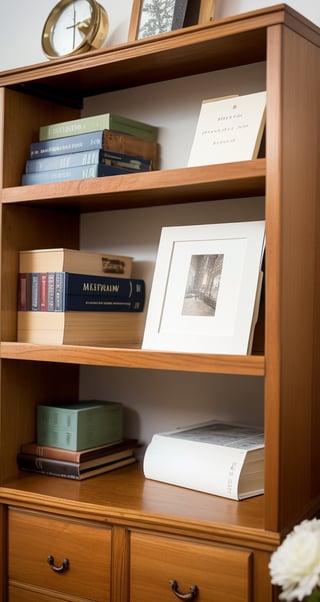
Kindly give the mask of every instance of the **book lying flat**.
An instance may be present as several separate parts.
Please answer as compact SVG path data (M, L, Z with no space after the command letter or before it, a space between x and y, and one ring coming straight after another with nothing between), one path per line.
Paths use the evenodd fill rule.
M187 166L194 166L225 163L239 161L249 160L257 158L266 120L266 91L246 95L203 100Z
M33 441L22 444L20 448L20 453L25 454L29 454L52 459L73 462L78 462L83 463L119 452L131 452L138 447L138 440L134 438L125 438L118 442L89 448L77 451L68 449L45 445L41 445L37 442Z
M106 129L102 129L97 131L71 136L64 136L49 140L38 141L30 144L30 159L34 160L40 158L57 156L68 153L74 153L84 151L92 151L96 149L100 149L114 151L120 153L140 156L152 162L152 169L157 169L159 161L159 144L156 142L145 140L136 136L115 132Z
M96 163L83 166L65 168L61 169L35 172L22 174L21 185L30 185L44 183L60 182L65 181L96 178L97 177L104 177L116 175L130 174L134 173L132 169L127 169L110 165Z
M121 167L135 171L150 171L152 168L152 161L133 155L124 154L112 151L99 149L80 152L75 152L49 157L27 160L25 167L25 173L29 173L52 170L56 170L98 163L117 167Z
M69 136L106 129L116 132L120 132L126 134L136 136L146 140L156 141L158 131L157 127L150 124L112 113L106 113L57 123L41 126L39 132L39 141L51 139L63 136Z
M136 348L141 346L145 319L144 312L102 312L80 311L51 312L33 311L18 311L18 319L17 338L18 342L59 345L61 344L112 347L127 347Z
M122 277L130 277L132 272L132 256L116 255L104 251L96 252L64 248L49 248L47 249L41 249L21 250L19 253L19 273L46 272L69 272L81 274L104 275Z
M136 462L136 458L131 454L116 460L108 461L99 465L83 468L77 463L66 462L40 457L36 457L25 454L18 454L18 465L20 470L41 474L77 480L82 480L120 468Z
M207 423L155 434L146 450L143 463L144 477L151 479L232 499L238 500L262 494L264 489L264 439L263 430L255 427L214 421Z

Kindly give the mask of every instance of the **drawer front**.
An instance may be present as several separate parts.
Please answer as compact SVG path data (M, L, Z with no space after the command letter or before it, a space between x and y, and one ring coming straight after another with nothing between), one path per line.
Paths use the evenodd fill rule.
M110 594L111 530L103 526L88 523L84 521L67 520L51 515L21 511L16 509L9 509L9 583L18 582L44 588L100 602L109 602ZM52 569L47 561L50 555L54 566L58 568L63 567L64 560L68 560L68 569L62 572L57 572Z
M9 587L9 597L8 602L71 602L70 597L66 598L59 595L58 601L56 596L52 597L50 594L35 592L37 591L22 588L13 585ZM73 597L72 602L80 602L82 601Z
M203 602L245 602L251 601L252 577L252 555L250 551L228 548L168 537L138 533L133 532L131 536L130 551L130 587L131 593L130 602L141 602L141 600L156 602L173 602L178 599L171 588L170 581L175 581L177 592L184 595L191 594L192 585L198 587L198 596L193 598Z

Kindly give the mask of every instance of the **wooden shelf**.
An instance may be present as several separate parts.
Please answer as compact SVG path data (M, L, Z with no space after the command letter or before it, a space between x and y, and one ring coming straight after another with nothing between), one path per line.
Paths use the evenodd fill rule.
M188 534L203 538L214 537L215 541L243 542L248 538L256 543L258 549L263 543L263 548L272 550L279 540L278 534L265 531L263 527L264 495L238 502L150 480L144 478L140 463L81 482L41 475L22 473L19 478L0 487L1 502L10 504L14 502L26 508L38 507L39 503L49 512L59 514L87 518L132 526L149 526L156 530L165 528L166 532Z
M264 158L256 160L218 165L212 165L134 174L130 174L101 178L6 188L2 191L2 203L7 204L23 204L76 210L82 212L89 212L110 209L120 209L181 203L239 197L265 195L265 180L266 162Z
M15 88L81 108L84 97L105 92L107 87L109 91L215 70L266 60L266 27L286 23L293 29L317 40L316 27L284 4L280 4L241 15L216 20L204 25L187 28L129 43L114 46L91 52L82 56L59 59L2 73L0 77L0 85Z
M139 368L179 371L264 376L264 356L256 355L223 355L179 353L152 351L137 349L107 348L84 346L60 345L60 346L10 342L2 342L0 346L1 358L6 359L44 361L88 365Z

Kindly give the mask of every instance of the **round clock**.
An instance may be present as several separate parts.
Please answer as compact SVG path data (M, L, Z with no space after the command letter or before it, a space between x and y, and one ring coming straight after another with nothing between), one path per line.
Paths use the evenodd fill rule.
M42 33L42 48L47 57L51 59L59 57L76 55L93 49L101 47L107 36L109 23L107 14L104 8L94 0L61 0L50 13L44 25Z

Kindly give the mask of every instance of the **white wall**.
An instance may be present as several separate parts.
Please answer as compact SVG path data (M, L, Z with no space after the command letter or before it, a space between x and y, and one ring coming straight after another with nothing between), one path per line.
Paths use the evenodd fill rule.
M48 60L44 56L41 47L41 33L45 19L58 0L12 0L8 1L2 0L0 4L0 71L11 69ZM109 15L110 25L109 35L106 44L111 45L125 42L127 38L132 4L132 0L100 0L101 5L105 7ZM218 18L240 13L270 5L277 4L276 0L217 0L217 10L216 14ZM288 4L320 26L320 0L289 0Z
M81 372L80 389L81 397L121 401L125 407L126 434L148 442L153 432L212 418L231 419L252 423L262 423L264 406L263 393L263 379L233 376L188 374L159 371L82 367ZM178 167L186 164L200 105L203 98L265 89L265 65L260 63L239 68L158 84L116 92L87 99L84 108L84 114L112 111L159 125L162 168ZM124 213L130 217L126 222L122 211L83 215L81 225L81 247L90 250L104 249L116 253L134 255L134 276L144 278L149 292L160 233L162 225L177 225L264 218L264 199L239 199L226 202L200 203L150 209L134 209ZM13 0L0 3L0 71L48 60L42 54L40 42L42 27L47 15L57 0ZM107 44L118 44L126 41L131 11L132 0L100 0L107 10L110 18L110 31ZM272 1L218 0L217 17L222 17L274 4ZM291 0L290 5L320 25L320 0Z

